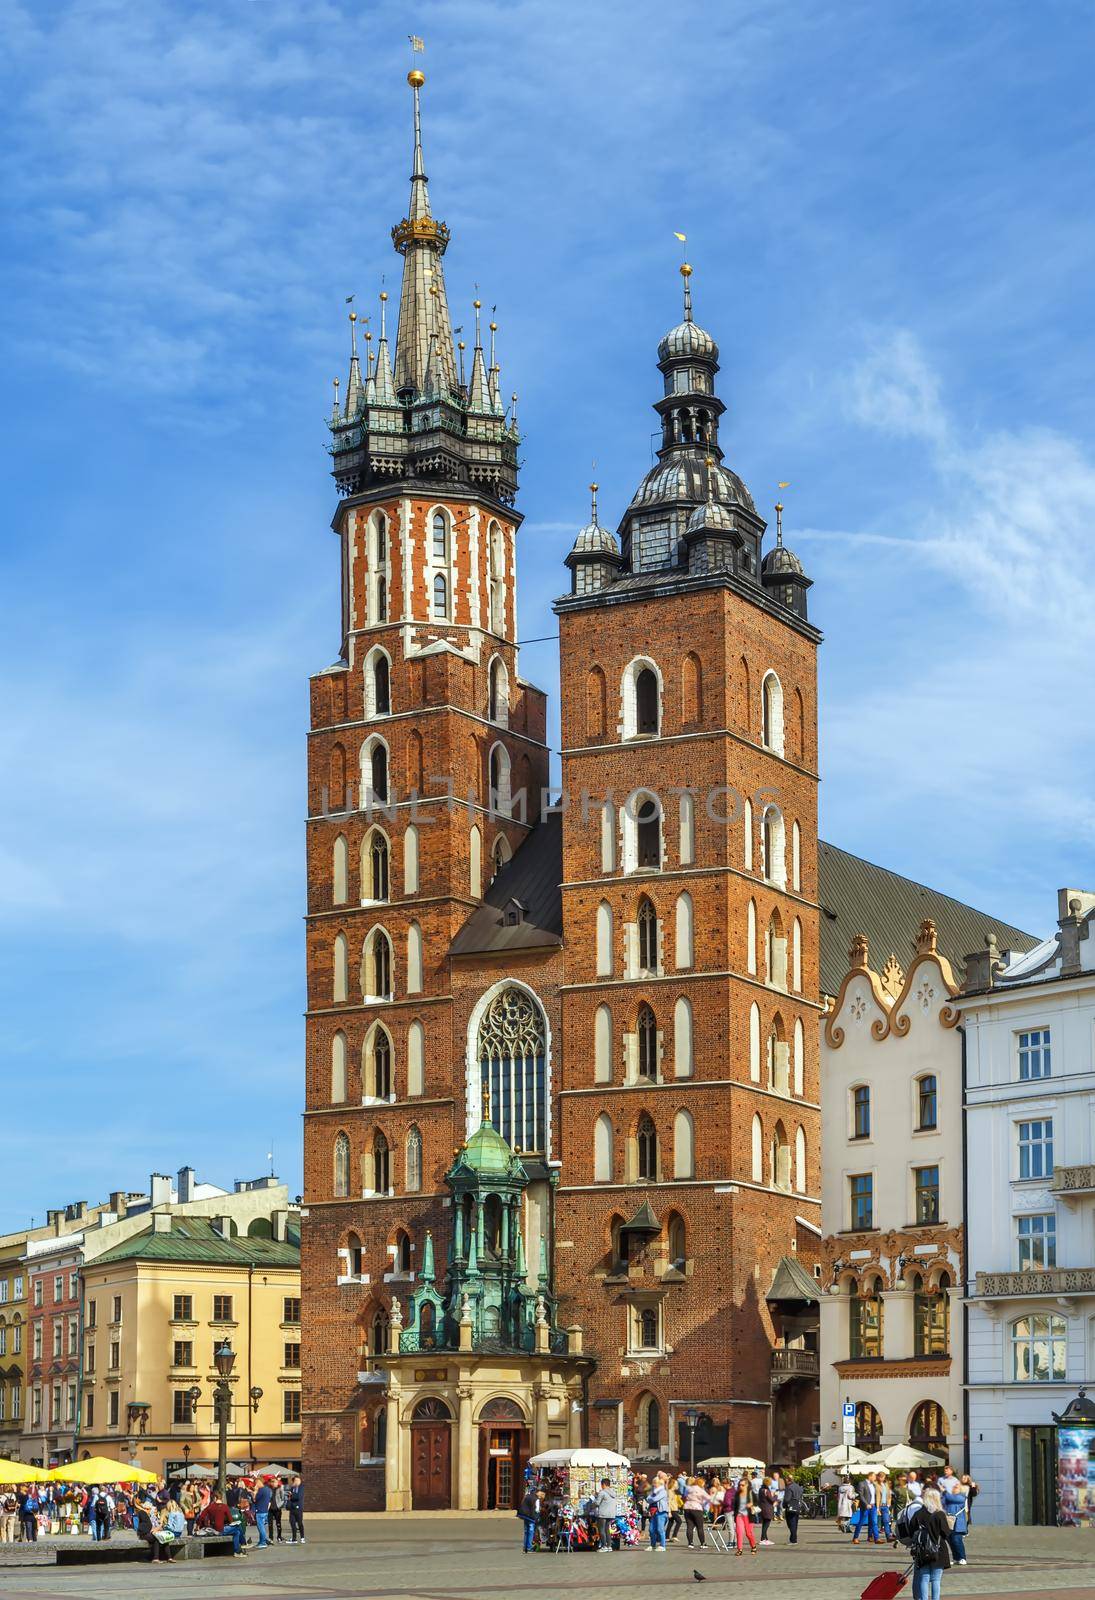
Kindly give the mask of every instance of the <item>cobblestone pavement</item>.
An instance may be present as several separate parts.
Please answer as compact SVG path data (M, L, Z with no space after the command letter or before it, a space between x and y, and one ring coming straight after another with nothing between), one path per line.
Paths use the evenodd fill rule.
M252 1553L246 1561L208 1560L152 1570L144 1563L98 1569L12 1564L7 1547L0 1547L0 1600L205 1600L208 1596L262 1600L497 1600L524 1594L538 1600L625 1600L698 1594L692 1570L700 1570L711 1586L703 1590L704 1600L730 1595L741 1600L856 1600L875 1572L901 1565L900 1552L869 1547L853 1548L830 1524L804 1524L799 1547L788 1547L785 1532L777 1526L775 1548L739 1558L673 1546L664 1557L641 1548L604 1557L587 1554L523 1556L519 1547L520 1527L513 1516L459 1516L421 1514L413 1518L312 1516L307 1545ZM1095 1531L977 1528L970 1540L970 1565L944 1575L944 1599L1021 1595L1031 1600L1095 1600Z

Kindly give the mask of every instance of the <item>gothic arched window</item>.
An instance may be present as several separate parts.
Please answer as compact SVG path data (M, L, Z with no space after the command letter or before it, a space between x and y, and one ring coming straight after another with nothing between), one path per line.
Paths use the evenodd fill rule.
M378 653L374 660L372 672L373 712L377 715L387 715L390 711L390 671L388 659L384 654Z
M446 577L441 572L434 576L433 587L433 614L435 618L444 619L448 617L448 589Z
M660 818L658 802L652 797L648 796L639 802L636 814L636 822L638 867L643 868L661 868L661 839Z
M380 829L374 829L369 838L368 858L366 863L368 890L367 898L377 901L387 901L389 897L389 848L387 839Z
M443 513L435 512L432 523L432 560L444 562L448 560L448 533L446 519Z
M653 1082L657 1080L657 1029L654 1014L649 1004L643 1003L639 1008L636 1025L637 1037L637 1069L639 1077Z
M387 1353L390 1348L390 1320L388 1314L380 1308L372 1319L370 1330L370 1350L373 1355L379 1355Z
M658 681L654 671L648 667L644 667L638 673L635 682L636 731L641 735L657 734L659 730Z
M405 1160L405 1187L408 1192L420 1192L422 1185L422 1139L418 1127L413 1125L407 1134Z
M656 1181L658 1173L657 1135L653 1122L648 1114L644 1113L639 1122L636 1135L637 1177L641 1180Z
M650 900L644 896L640 901L638 911L638 965L643 972L656 972L658 964L658 925L656 912Z
M386 1194L390 1188L390 1150L385 1135L378 1130L374 1137L372 1150L374 1189L378 1194Z
M333 1153L333 1193L336 1198L343 1198L349 1195L350 1147L349 1137L341 1131L336 1137Z
M477 1043L481 1090L488 1091L491 1122L515 1151L542 1152L547 1148L547 1034L545 1014L535 997L512 984L493 996L479 1024Z
M859 1402L855 1409L855 1442L857 1447L867 1450L876 1450L881 1446L882 1420L874 1406L867 1402Z

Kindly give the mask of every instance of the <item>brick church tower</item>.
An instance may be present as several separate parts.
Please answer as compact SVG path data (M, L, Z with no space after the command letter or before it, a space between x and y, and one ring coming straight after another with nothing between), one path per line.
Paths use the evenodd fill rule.
M743 482L722 460L717 344L692 318L690 266L684 265L684 320L660 341L662 445L613 536L592 518L568 557L573 591L555 604L560 619L564 817L562 1171L556 1219L557 1292L577 1311L598 1361L589 1437L647 1459L688 1460L692 1441L683 1419L693 1409L696 1459L732 1451L785 1461L809 1450L817 1354L791 1359L814 1315L819 1173L816 651L819 635L807 620L807 578L781 538L762 560L763 523Z
M515 643L516 397L508 417L500 397L492 323L488 366L475 301L475 342L468 381L454 349L442 262L450 230L431 213L420 131L421 74L414 71L414 157L408 214L391 232L402 261L402 287L393 362L382 293L378 344L362 372L354 322L348 386L330 418L342 579L342 639L337 661L312 679L308 772L308 980L303 1293L309 1307L304 1341L304 1446L316 1504L383 1505L383 1472L352 1476L359 1463L380 1460L384 1378L370 1371L370 1357L388 1349L392 1293L413 1283L427 1227L442 1225L442 1180L465 1133L464 1050L455 1041L448 949L497 867L519 848L535 821L535 800L547 778L544 696L518 677ZM531 798L524 821L508 801L520 789Z
M420 134L421 73L415 71L411 205L391 234L403 271L393 351L382 294L377 351L352 317L349 381L329 420L343 589L339 658L312 679L309 741L305 1185L302 1241L304 1458L313 1509L515 1506L530 1453L585 1441L619 1446L638 1462L739 1452L784 1462L807 1452L816 1415L816 1254L819 1204L816 631L807 618L808 579L780 536L764 555L765 524L721 451L717 345L693 320L687 267L684 318L660 343L662 447L613 535L593 517L567 556L572 591L559 600L564 806L539 815L547 771L544 694L521 679L515 634L517 425L501 401L492 323L485 353L477 301L470 371L453 339L443 268L450 232L431 212Z

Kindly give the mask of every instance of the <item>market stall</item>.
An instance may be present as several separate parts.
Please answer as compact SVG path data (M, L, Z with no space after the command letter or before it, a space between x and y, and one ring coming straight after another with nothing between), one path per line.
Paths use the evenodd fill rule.
M527 1475L541 1497L541 1531L545 1542L551 1548L589 1548L591 1542L586 1507L597 1496L603 1479L607 1478L618 1505L617 1530L622 1543L634 1543L638 1536L638 1522L631 1505L631 1465L628 1458L610 1450L589 1448L561 1448L541 1452L527 1462Z

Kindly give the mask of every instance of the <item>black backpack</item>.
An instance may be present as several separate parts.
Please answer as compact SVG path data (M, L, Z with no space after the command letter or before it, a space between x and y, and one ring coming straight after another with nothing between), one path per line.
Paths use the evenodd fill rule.
M918 1517L914 1525L909 1548L916 1565L929 1567L949 1565L949 1549L946 1542L934 1527L929 1524L925 1518Z

